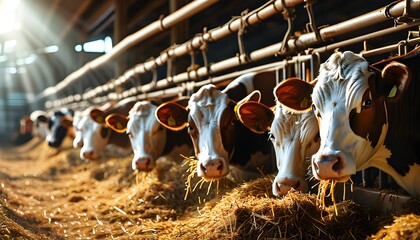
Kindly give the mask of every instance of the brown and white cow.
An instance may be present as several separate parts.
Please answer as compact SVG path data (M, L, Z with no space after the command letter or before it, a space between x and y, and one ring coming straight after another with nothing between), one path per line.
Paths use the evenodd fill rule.
M109 128L105 123L105 118L109 115L115 113L125 114L125 116L137 101L133 99L128 99L118 102L114 107L104 112L99 106L92 106L84 110L81 115L80 119L77 124L76 129L81 136L82 142L80 152L80 159L96 159L100 157L108 145L111 144L123 149L129 149L130 145L128 137L125 133L118 133Z
M414 197L420 197L420 101L419 48L405 56L392 59L377 65L382 71L370 67L365 59L349 51L343 53L339 52L332 54L328 60L321 65L317 83L313 89L312 97L315 114L319 122L321 143L319 151L312 158L312 168L314 176L318 179L334 179L338 181L346 181L357 171L373 166L391 175L398 184ZM309 96L312 91L303 91L296 95ZM298 105L289 101L289 105Z
M303 82L303 80L293 78L282 81L273 91L276 101L276 106L270 107L255 101L247 101L241 104L236 108L236 112L243 124L253 131L259 133L270 131L269 137L274 147L276 158L276 163L278 172L273 182L272 192L276 196L285 196L291 188L304 192L308 192L308 183L306 179L307 170L310 165L310 161L306 161L319 149L319 133L317 120L311 111L305 111L312 106L310 99L302 99L301 104L302 111L298 112L292 112L286 107L279 102L296 96L289 91L288 83L298 81Z
M132 169L139 171L150 171L155 167L157 158L163 157L177 162L181 162L182 158L180 154L190 156L193 152L191 140L188 135L187 131L172 131L165 128L159 123L155 117L155 112L160 102L144 100L136 103L127 116L119 114L112 114L106 118L107 125L117 132L126 133L129 137L134 154L132 162ZM188 99L184 99L171 100L186 107Z
M172 103L162 104L156 111L156 116L160 123L172 130L180 130L188 126L188 132L192 140L196 157L198 158L197 175L207 179L219 179L228 174L229 170L228 164L240 164L245 170L255 164L257 159L262 162L269 160L264 163L266 167L271 164L269 156L271 145L267 140L267 136L263 134L258 134L251 131L238 121L235 115L234 108L237 102L241 100L254 90L259 90L262 94L262 102L268 105L275 103L271 92L275 85L275 78L273 72L261 72L259 73L251 73L243 75L234 80L222 91L218 90L217 87L211 84L201 87L196 93L192 94L190 99L186 108L176 103Z

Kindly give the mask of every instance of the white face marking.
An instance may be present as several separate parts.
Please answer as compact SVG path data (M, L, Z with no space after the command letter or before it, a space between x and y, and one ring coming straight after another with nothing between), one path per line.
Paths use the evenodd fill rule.
M82 133L81 129L78 128L78 125L81 120L82 116L82 112L80 111L75 111L75 113L73 119L73 127L75 135L75 137L73 141L73 148L77 149L78 148L82 145L83 145Z
M280 103L277 103L274 120L271 126L271 131L272 137L270 138L273 144L276 156L276 162L278 173L273 184L273 194L277 196L283 195L286 193L278 186L286 179L298 181L299 190L306 192L308 187L305 178L309 164L308 158L318 150L319 146L319 140L317 139L318 129L318 124L316 119L312 112L300 113L295 114L288 111L283 108Z
M190 115L195 123L199 133L198 140L199 145L198 147L200 151L198 155L199 164L211 160L218 159L223 162L223 175L227 174L228 171L227 164L229 160L228 152L224 148L220 131L220 120L223 112L228 106L229 99L227 95L216 89L214 85L205 85L192 95L189 101L188 107L190 110ZM197 169L199 177L202 170L199 166Z
M129 120L127 124L127 132L129 135L131 144L134 154L132 165L133 170L136 170L136 160L140 158L148 158L151 160L150 167L154 167L157 158L161 156L166 142L166 131L155 118L154 113L157 107L149 102L143 101L135 104L129 113Z
M96 123L90 116L90 112L92 108L87 108L83 113L77 127L81 131L83 146L80 151L80 159L86 159L85 154L92 154L90 158L95 159L101 156L105 149L108 143L109 137L109 131L105 138L101 136L101 131L104 125Z
M314 163L324 157L337 156L342 160L342 168L337 172L339 180L346 180L351 175L356 173L356 168L369 160L373 153L373 149L370 141L355 134L351 128L350 123L350 112L355 108L357 112L361 112L362 96L368 88L368 81L369 77L372 73L368 71L368 63L362 58L349 52L343 53L335 53L325 63L321 65L319 77L312 96L313 102L316 108L314 113L318 117L321 142L320 149L312 158L312 166L315 177L322 179L324 177L318 175ZM320 172L324 172L321 168Z

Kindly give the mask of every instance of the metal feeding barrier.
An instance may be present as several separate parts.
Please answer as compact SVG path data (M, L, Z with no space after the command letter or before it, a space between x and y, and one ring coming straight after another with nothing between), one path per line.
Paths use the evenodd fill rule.
M282 42L265 47L249 53L245 53L240 33L244 27L259 23L265 19L277 13L285 10L284 5L288 8L295 6L302 2L297 1L270 1L259 8L246 14L242 14L220 27L202 33L182 44L176 45L167 49L159 56L137 65L129 69L122 75L92 89L86 91L81 94L70 95L64 98L46 101L46 108L54 108L79 102L101 103L109 99L118 100L127 97L136 95L140 98L147 98L152 92L176 92L185 82L197 82L201 79L213 79L211 75L253 62L256 62L275 55L280 56L290 56L298 52L317 53L327 52L337 48L344 47L389 34L410 29L419 25L419 21L412 19L405 23L354 38L312 49L310 47L319 43L328 41L337 36L362 28L368 27L386 21L397 21L406 15L406 2L402 1L379 9L355 18L311 32L306 33L294 39L284 38ZM204 61L206 66L190 69L185 72L157 80L156 68L166 63L171 62L173 58L180 57L190 53L194 50L200 49L205 57L205 45L212 41L216 41L237 31L240 52L235 56L210 65ZM80 81L82 76L88 74L88 70L77 73L79 69L57 85L44 91L42 98L58 95L63 89L72 87L70 85ZM153 78L151 82L122 92L116 90L132 79L143 74L153 72ZM410 5L411 12L420 9L420 2L415 2ZM99 64L92 64L95 60L86 64L93 72L92 65L96 66ZM173 84L181 85L171 90L166 89ZM314 18L309 13L309 19ZM117 49L127 49L121 47Z
M227 23L217 28L200 33L185 43L175 45L165 50L159 56L154 57L127 70L124 74L101 85L85 91L59 99L46 101L46 108L52 109L67 106L74 108L83 108L93 104L101 104L109 100L118 100L135 96L138 100L156 97L170 97L192 92L197 88L209 83L216 83L235 78L245 73L266 70L276 71L277 82L293 76L309 81L313 80L317 75L321 59L320 54L352 45L365 43L370 40L398 32L405 31L409 32L409 37L393 44L374 49L364 48L360 55L367 58L396 51L401 55L420 43L420 35L418 31L409 31L414 29L418 30L420 20L411 17L411 14L420 10L420 1L414 1L402 0L365 14L340 23L318 29L315 25L313 13L311 9L312 1L296 0L273 0L250 12L244 12ZM144 40L153 33L173 25L180 20L171 15L159 22L155 22L117 44L112 52L90 62L55 86L45 90L39 98L45 99L56 96L65 89L70 87L101 65L113 59L135 44ZM288 29L282 41L248 53L245 50L242 35L245 28L252 25L258 24L277 13L282 13L287 23ZM206 44L217 41L233 33L237 34L239 52L236 56L211 64L207 62ZM169 69L173 59L187 54L191 55L191 67L186 71L172 76L167 68L167 78L157 79L157 67L166 64ZM308 32L292 38L291 33L293 29L293 8L305 1L308 14ZM380 171L373 170L361 171L361 181L364 186L372 186L374 179L379 178L379 188L389 187L389 177ZM357 30L374 26L387 21L394 21L396 25L373 32L337 42L332 42L334 38ZM283 58L279 61L243 70L232 71L237 67L260 61L273 56ZM122 87L138 76L152 72L152 81L143 85L135 81L132 87L126 90ZM195 11L182 19L188 18L213 3L202 4L195 3L193 7ZM200 51L203 58L204 66L197 66L193 51ZM230 73L216 76L217 73L230 71Z

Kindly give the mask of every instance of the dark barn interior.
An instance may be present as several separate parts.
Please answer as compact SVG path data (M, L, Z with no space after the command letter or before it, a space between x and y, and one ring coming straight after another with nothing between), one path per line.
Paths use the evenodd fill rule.
M227 180L216 185L201 188L204 182L194 183L197 189L188 200L185 194L186 163L179 168L165 162L157 164L157 169L143 175L131 169L132 151L127 155L113 155L115 149L107 149L103 159L95 161L81 159L77 147L53 148L43 141L38 141L32 132L22 132L22 119L39 110L50 112L66 107L76 110L135 97L139 100L190 95L206 83L222 84L245 73L267 69L276 70L277 83L287 78L298 77L309 82L317 77L320 64L336 51L351 51L362 56L371 64L393 56L403 55L417 47L420 42L420 2L412 0L391 1L301 0L92 0L0 0L0 149L0 223L0 239L420 239L420 196L411 196L387 174L372 167L351 177L351 183L337 184L337 190L317 183L307 193L291 192L283 198L273 196L271 188L275 172L265 173L254 182ZM329 192L326 206L320 207L319 191ZM418 158L410 164L419 168L420 155ZM419 140L415 139L412 145L416 148Z

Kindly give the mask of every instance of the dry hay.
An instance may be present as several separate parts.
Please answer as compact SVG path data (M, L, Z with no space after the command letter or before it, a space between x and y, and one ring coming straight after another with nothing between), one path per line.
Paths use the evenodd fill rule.
M45 145L40 145L27 152L16 149L15 155L24 156L23 161L13 161L0 159L0 173L3 177L0 181L0 202L4 209L10 209L21 226L23 239L262 239L277 238L300 239L362 239L375 233L378 228L378 221L371 221L374 217L366 212L362 207L347 201L336 204L336 209L332 207L321 208L317 196L292 192L282 199L271 197L272 175L239 185L227 179L220 182L218 190L215 183L210 187L199 179L190 175L193 171L189 162L182 167L178 164L161 158L157 163L156 169L148 173L134 173L131 169L131 156L123 157L107 154L102 160L86 162L79 161L77 150L66 150L48 157L44 157L48 149L44 149ZM189 179L191 189L185 183ZM189 192L185 201L187 188Z
M336 216L334 207L328 207L324 209L319 208L316 196L294 192L290 192L286 197L279 199L269 197L271 190L271 177L266 177L242 185L228 193L219 201L210 203L200 210L197 218L191 218L180 224L175 224L173 232L167 237L173 239L177 238L186 239L265 239L269 238L306 239L361 239L371 234L373 230L369 215L359 206L350 202L342 202L337 204L338 213Z
M377 239L392 240L397 239L412 240L416 240L420 239L420 216L413 214L409 214L395 217L392 225L385 226L378 232L373 236L369 239Z

